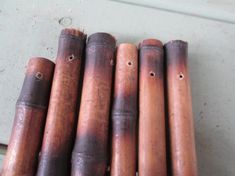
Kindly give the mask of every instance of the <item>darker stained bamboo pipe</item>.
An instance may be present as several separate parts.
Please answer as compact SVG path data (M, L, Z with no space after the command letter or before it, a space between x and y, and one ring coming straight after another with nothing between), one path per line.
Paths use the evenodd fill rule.
M112 143L111 166L111 176L136 176L136 154L137 146L136 142L137 134L136 127L137 129L137 106L138 84L138 54L136 46L132 44L125 43L120 45L117 50L117 52L114 89L114 97L112 111Z
M36 172L38 161L38 156L40 149L42 141L47 111L48 104L50 93L54 69L54 63L44 58L36 57L29 60L26 71L24 82L22 87L21 92L16 104L16 109L13 127L6 155L4 161L1 176L34 176Z
M95 33L88 38L87 46L86 51L86 58L85 69L82 93L81 103L77 130L77 134L72 156L72 176L103 176L107 168L107 153L108 137L109 117L111 94L112 80L113 76L112 76L114 65L114 54L116 45L116 41L110 34L104 33Z
M167 63L167 87L168 107L170 135L170 139L172 167L172 176L197 176L197 166L194 133L193 118L191 100L191 96L189 78L188 70L187 65L187 47L188 47L187 43L179 40L169 41L165 46L166 57Z
M46 124L40 158L37 174L39 176L64 176L70 174L70 163L72 150L76 128L77 116L78 93L79 87L80 71L82 59L82 54L86 39L86 35L78 30L72 29L64 29L61 33L59 40L58 54L57 54L55 70L51 93Z
M162 43L158 40L154 39L148 39L140 43L140 64L139 93L139 156L139 176L167 176L166 158L165 119L164 96L164 76L163 47Z

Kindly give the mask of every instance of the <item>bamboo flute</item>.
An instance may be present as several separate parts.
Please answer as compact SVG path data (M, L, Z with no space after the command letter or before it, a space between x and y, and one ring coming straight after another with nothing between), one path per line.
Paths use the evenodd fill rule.
M71 172L72 176L103 176L105 173L107 165L107 152L108 138L109 116L111 96L112 78L114 63L114 54L116 45L116 41L110 34L104 33L95 33L88 38L86 49L86 58L85 69L81 101L75 145L73 150L72 159L72 170Z
M64 176L70 174L70 166L71 154L74 140L74 136L76 131L78 96L79 83L80 75L80 70L82 59L82 54L85 43L86 37L87 36L80 31L75 29L65 29L60 33L58 52L57 54L55 70L51 93L46 124L43 141L40 158L37 174L39 176Z
M114 97L112 111L112 137L111 172L111 176L136 176L136 165L137 135L136 137L137 131L137 106L138 84L138 54L136 46L132 44L124 43L119 46L117 50L116 67L115 74L114 93Z
M47 59L38 57L30 59L27 66L24 82L22 87L21 92L16 104L16 108L14 122L11 135L3 165L1 176L35 176L38 160L38 156L40 149L42 141L45 122L52 81L54 69L54 63Z
M187 59L188 55L187 50L188 46L186 42L178 40L174 40L169 42L165 45L165 49L167 62L167 88L168 106L170 134L170 139L172 167L172 176L197 176L197 166L195 145L194 132L193 120L191 100L191 96L189 78L188 70L187 65Z
M139 156L139 176L167 176L166 157L166 150L165 119L164 96L164 77L163 46L160 40L153 39L148 39L140 43L140 64L139 93Z

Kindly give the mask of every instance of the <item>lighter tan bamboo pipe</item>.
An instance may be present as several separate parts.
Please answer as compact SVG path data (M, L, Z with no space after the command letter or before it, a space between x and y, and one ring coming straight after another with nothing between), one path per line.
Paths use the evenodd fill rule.
M140 63L139 92L139 156L139 176L167 176L166 163L166 156L165 123L164 95L163 66L163 47L162 43L158 40L154 39L149 39L143 41L140 45Z
M137 112L138 74L138 58L137 49L135 45L129 44L121 44L117 50L117 59L115 75L114 94L113 106L112 111L112 147L111 172L111 176L136 176L136 138Z
M190 88L189 77L187 65L187 48L188 46L186 42L178 40L168 42L165 46L165 48L167 63L167 89L168 103L168 107L170 134L171 155L172 163L172 176L197 176L197 166L194 133L193 119Z

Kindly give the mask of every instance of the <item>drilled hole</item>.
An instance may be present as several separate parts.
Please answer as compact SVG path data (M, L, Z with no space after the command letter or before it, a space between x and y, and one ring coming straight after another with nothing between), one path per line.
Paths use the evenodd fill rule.
M178 75L179 79L180 80L184 79L184 77L183 73L181 73Z
M132 64L132 62L128 61L127 64L129 66L133 65Z
M43 78L43 74L39 72L37 72L35 76L38 80L41 80Z
M68 61L71 61L75 59L75 56L74 55L70 55L68 58Z
M150 73L149 73L151 77L154 77L155 75L155 73L151 71Z

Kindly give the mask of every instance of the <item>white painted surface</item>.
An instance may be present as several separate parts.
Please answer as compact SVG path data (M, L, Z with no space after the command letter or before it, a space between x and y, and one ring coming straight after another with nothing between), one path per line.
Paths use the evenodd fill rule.
M0 154L0 167L2 165L4 157L4 155ZM1 167L0 169L0 174L1 172Z
M235 25L201 18L195 17L149 8L118 3L113 1L75 0L68 1L62 0L40 1L14 0L0 0L0 91L1 95L0 102L0 142L7 143L9 138L13 120L16 100L20 91L24 75L24 68L29 57L34 56L41 56L52 58L56 57L57 47L57 41L60 30L65 27L79 27L85 29L85 32L89 34L99 31L104 31L112 33L118 40L118 42L130 42L137 43L146 38L153 37L158 38L164 42L173 39L181 39L189 42L189 63L191 79L196 136L199 171L201 176L235 176L235 141L234 137L235 131L235 96L234 92L235 88ZM211 0L199 0L209 5L222 8L227 11L233 13L235 8L233 1ZM193 3L197 1L189 0Z
M229 5L225 3L219 4L215 2L211 3L206 2L208 1L202 0L197 1L193 0L189 1L183 0L144 0L113 0L111 1L115 1L129 4L142 6L147 7L154 8L158 10L162 10L181 14L203 18L234 24L235 24L235 15L234 11L235 9L229 9L235 5L235 2L229 1L231 2L226 2L230 4ZM222 5L225 4L225 6Z

